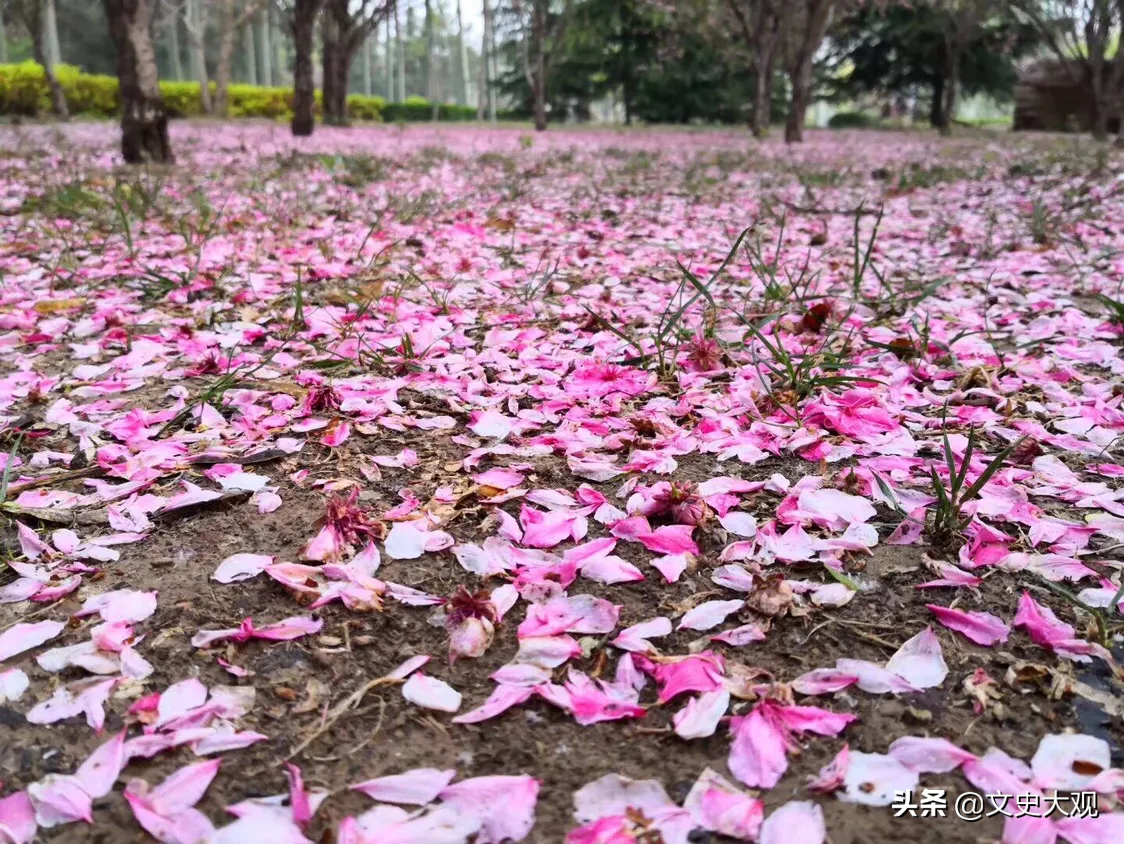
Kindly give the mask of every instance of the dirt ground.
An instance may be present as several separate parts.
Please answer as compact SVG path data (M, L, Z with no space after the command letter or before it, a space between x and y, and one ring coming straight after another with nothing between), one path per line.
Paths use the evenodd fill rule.
M321 272L306 278L310 309L346 292L380 284L378 307L448 311L427 286L387 306L392 281L339 255L374 256L362 234L376 221L399 250L393 270L428 282L472 273L509 292L551 258L573 261L558 278L593 287L624 276L615 293L581 300L623 303L635 328L675 284L651 278L675 248L714 258L768 189L777 208L792 207L791 230L830 272L846 276L852 218L841 213L872 191L895 206L878 259L908 266L894 283L951 279L1001 265L1011 272L1001 291L963 284L984 307L1009 308L1020 332L1038 315L1073 314L1072 301L1053 308L1040 287L1061 251L1006 216L1020 195L999 143L974 138L946 148L905 136L818 140L794 163L775 147L751 148L737 134L624 135L606 140L556 134L532 148L512 132L317 134L314 147L291 152L269 126L253 129L257 169L230 171L229 152L251 142L228 128L191 127L175 139L189 163L168 177L206 193L210 177L235 197L203 286L187 292L122 286L135 310L99 324L95 338L114 333L117 319L134 322L114 356L146 334L168 343L234 326L266 327L244 349L282 336L297 312L290 302L294 253ZM159 591L157 613L138 627L140 651L156 671L142 683L122 682L106 706L105 731L99 736L79 717L40 727L25 720L27 710L85 671L42 672L31 650L3 663L35 678L26 698L0 705L0 780L7 795L54 773L69 774L108 736L134 723L124 714L134 700L187 678L254 689L255 705L237 724L269 739L223 755L221 772L197 807L218 824L240 799L285 793L284 761L300 765L306 787L331 791L306 832L312 840L332 844L340 820L371 808L350 784L419 767L455 768L459 777L529 774L542 783L530 842L560 842L574 825L572 793L605 773L660 781L679 802L706 766L728 776L729 730L684 742L671 729L675 703L662 707L645 691L646 717L584 726L538 697L482 724L460 725L406 702L393 684L374 688L336 722L326 724L327 712L413 655L431 655L426 670L464 694L462 713L481 704L495 686L488 676L513 659L525 601L498 625L494 642L482 657L447 663L448 635L431 607L410 607L388 598L381 612L354 612L335 602L317 610L321 633L289 642L257 641L202 650L189 643L198 630L235 627L249 616L260 626L309 611L267 575L225 585L210 579L220 561L243 551L297 563L324 514L326 495L315 482L350 480L361 489L360 504L375 516L396 505L407 486L424 502L441 484L466 484L465 403L403 388L397 397L407 410L452 415L457 427L446 430L362 433L330 448L309 432L302 449L252 466L280 489L284 506L263 514L246 494L161 515L145 541L117 546L121 556L84 580L80 591L51 604L0 604L0 632L23 620L71 619L52 647L82 643L97 619L72 617L89 596L121 588ZM944 737L974 754L995 747L1029 760L1043 735L1073 730L1107 740L1115 767L1124 767L1124 723L1072 689L1072 680L1120 699L1122 686L1100 659L1084 665L1061 660L1016 629L1005 644L981 648L935 622L927 602L1011 618L1023 589L1093 640L1090 618L1024 574L988 566L978 589L918 590L933 577L927 559L955 560L954 549L884 543L903 518L879 503L873 553L844 553L843 570L862 590L840 609L804 605L771 621L766 640L737 649L684 629L657 642L665 655L715 648L727 661L783 683L844 657L882 662L927 625L936 630L950 674L940 686L910 695L872 695L852 687L829 697L795 699L858 716L839 738L810 737L789 754L789 769L777 787L761 792L767 814L788 801L810 799L804 785L847 743L853 751L881 753L900 735ZM647 580L610 586L583 577L570 588L621 605L618 630L660 614L673 618L708 598L732 596L710 580L730 537L712 520L695 531L699 560L677 583L665 584L639 544L620 541L614 551L641 569ZM821 796L831 844L973 844L999 840L1001 819L894 818L892 810L851 804ZM33 298L46 295L46 271L30 262L54 213L33 183L47 153L24 137L7 144L5 179L29 198L23 211L12 211L4 259L22 272ZM555 332L576 343L606 333L576 305L496 302L469 294L464 348L482 354L484 334L507 325ZM671 480L824 476L826 487L838 487L851 458L829 463L786 454L750 465L697 451L680 456ZM469 574L445 551L408 561L383 557L378 578L441 596L501 585ZM38 840L69 843L149 841L118 788L94 802L94 823L40 829ZM598 484L572 473L564 456L491 456L481 468L530 463L525 489L595 487L616 503L622 479ZM1118 415L1119 377L1087 360L1066 359L1045 374L1075 396L1089 385ZM2 373L28 368L62 379L59 396L90 382L69 376L78 362L64 346L32 360L14 339ZM94 264L91 300L130 265L117 234L114 254L101 265L101 234L88 247L57 247L75 265ZM495 517L471 493L442 527L459 542L482 542L496 533ZM1011 377L1019 365L954 366L941 357L925 386L949 392L984 369L997 378ZM197 757L184 748L130 763L122 775L154 783ZM403 350L391 374L351 366L328 374L390 381L444 365ZM605 637L583 639L584 654L557 671L611 672L618 654ZM183 244L167 219L153 220L145 238L162 269L182 259ZM170 409L169 383L158 381L121 394L121 413ZM185 462L164 471L152 491L168 497L186 480L206 486L201 466ZM38 395L13 399L3 414L34 430L49 405ZM998 681L997 694L979 713L963 683L979 668ZM110 180L104 141L82 142L80 127L73 130L88 171ZM907 307L895 303L870 323L884 343L905 328ZM1120 574L1121 551L1098 535L1091 564L1099 574ZM27 449L78 453L76 436L55 426ZM372 455L390 455L415 450L418 466L364 474ZM740 506L765 523L782 497L763 491L743 496ZM945 338L961 328L949 305L949 280L932 303ZM1043 393L1029 387L994 428L1017 416L1049 423L1048 412L1022 410ZM1056 224L1110 242L1124 230L1083 219ZM925 776L924 787L948 789L949 807L968 782L955 773ZM1038 502L1047 513L1083 525L1087 510L1052 499ZM915 404L906 412L919 438L938 429L935 399L925 418ZM1029 366L1043 356L1008 336L995 348ZM819 560L784 567L786 576L830 582ZM385 158L344 158L356 136ZM1042 176L1043 199L1062 206L1060 183ZM78 526L84 538L110 532L96 515ZM958 155L1005 175L972 178ZM1052 168L1068 154L1058 143L1041 141ZM999 214L995 242L983 240L985 212ZM480 367L480 385L502 384L508 373ZM732 388L737 366L711 383L716 394ZM19 552L12 521L2 535L10 559ZM23 514L20 520L45 536L54 525ZM1092 458L1056 449L1079 472ZM324 350L309 343L297 352L323 364ZM1062 346L1074 329L1063 323L1048 340ZM208 381L175 378L196 397ZM74 479L50 488L78 493L90 490ZM967 232L951 224L949 214L976 220ZM218 663L220 657L250 673L235 677ZM1021 526L1011 549L1031 550ZM728 714L746 714L754 702L739 700ZM648 395L619 409L627 420ZM831 206L807 214L799 209L813 200ZM892 185L874 167L897 167ZM591 519L589 540L609 533ZM1121 479L1097 477L1115 494ZM18 319L3 331L30 332ZM725 840L696 832L695 843ZM964 359L993 354L969 347ZM502 505L517 519L519 500ZM909 160L941 163L916 170ZM222 316L205 312L211 296ZM848 440L827 432L832 447Z
M501 635L483 658L445 665L446 633L427 621L433 610L389 603L383 613L355 614L333 604L319 611L325 625L319 637L285 643L256 642L217 651L253 674L236 680L217 664L215 652L194 650L188 640L199 628L234 627L247 615L264 624L296 614L293 598L283 587L265 578L223 586L208 582L209 573L228 555L250 550L294 561L323 511L319 493L296 493L278 512L261 515L250 504L225 503L177 518L142 545L129 548L98 583L105 588L158 589L160 606L148 627L154 689L195 675L206 685L250 685L256 690L257 704L238 726L271 735L271 740L225 756L222 777L211 788L200 808L215 816L237 800L280 793L287 788L280 763L319 723L325 709L417 653L439 655L426 669L464 693L466 709L483 701L494 686L487 677L516 654L515 638ZM643 719L575 728L570 717L537 698L489 722L450 726L406 703L395 688L369 693L358 708L294 758L309 785L334 792L316 814L312 839L329 842L340 819L364 810L369 801L346 790L350 783L418 767L455 767L461 776L527 772L542 782L533 842L559 842L572 824L571 793L607 772L663 781L674 799L683 799L702 767L723 771L730 742L722 730L711 738L682 743L671 731L671 708L652 707ZM803 794L803 786L847 741L854 751L883 752L890 737L904 734L941 736L977 754L994 745L1022 759L1032 756L1041 733L1073 728L1105 738L1114 748L1113 764L1124 763L1124 726L1080 698L1050 699L1048 675L1003 685L1004 717L976 716L961 684L977 667L1000 679L1015 665L1049 658L1028 641L988 650L954 636L941 636L950 675L942 687L895 699L851 690L837 695L835 709L859 716L841 739L817 738L791 760L781 784L762 795L768 811ZM922 566L923 549L880 545L871 557L852 560L851 570L876 588L839 610L813 609L804 616L777 620L765 641L740 648L720 647L726 658L788 680L843 656L882 662L909 636L931 622L925 605L933 596L913 587L933 576ZM971 823L955 818L893 818L893 811L828 800L823 805L833 844L877 844L905 840L926 843L994 841L1002 831L998 817ZM10 707L0 706L0 721L8 732L0 752L0 768L12 786L71 771L102 741L81 721L36 728ZM673 585L653 582L608 586L589 584L588 592L620 604L622 629L715 589L709 578L722 543L704 540L698 568ZM145 842L120 793L95 802L96 827L73 825L47 831L46 839L63 842ZM473 580L446 556L428 555L416 561L385 560L379 576L442 596ZM997 571L962 608L998 612L1012 604L1021 588L1015 577ZM748 469L695 458L684 464L684 477L729 473L753 479L800 467L793 461L768 461ZM309 448L270 471L306 469L336 476L354 454ZM464 451L438 433L419 441L377 442L380 453L411 445L449 462ZM187 750L160 755L135 767L151 782L194 759ZM400 479L386 469L383 484L364 493L373 506L391 507ZM545 462L538 485L576 486L564 463ZM686 653L700 634L680 630L660 643L666 653ZM968 785L957 775L926 777L926 787L948 789L949 803ZM481 540L469 517L449 527L458 540ZM111 706L105 730L120 730L122 706ZM1106 671L1083 669L1083 681L1107 683ZM600 648L576 665L592 672L602 652ZM0 607L0 627L25 615ZM640 566L644 555L628 545L619 552ZM57 617L80 606L72 600L51 608ZM76 623L75 641L87 624ZM888 517L883 535L897 523Z

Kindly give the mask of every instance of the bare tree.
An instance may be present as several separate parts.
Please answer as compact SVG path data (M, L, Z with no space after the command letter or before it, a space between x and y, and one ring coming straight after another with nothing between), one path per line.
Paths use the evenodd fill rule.
M115 50L122 116L122 152L126 163L170 163L174 160L169 142L167 116L159 86L155 54L150 34L152 21L149 0L102 0Z
M293 115L291 126L293 136L308 136L313 133L315 122L315 95L313 73L313 43L316 18L325 0L276 0L277 9L283 15L293 37Z
M227 117L229 102L229 88L235 40L236 35L250 20L258 9L265 5L265 0L247 0L239 10L237 0L219 0L219 39L215 78L216 86L213 113L219 117Z
M456 0L458 78L459 83L458 92L458 98L461 103L466 106L470 104L470 79L467 46L462 10L461 0Z
M813 79L813 63L815 55L821 46L840 0L799 0L792 3L793 8L787 19L787 68L791 89L791 95L785 129L785 143L802 143L806 112L811 102Z
M257 13L265 4L265 0L262 0L261 5L257 6L242 27L243 51L247 84L258 86L258 74L255 37L256 22L255 17Z
M436 85L435 54L435 29L433 15L432 0L424 0L424 20L423 27L426 47L424 68L425 72L426 98L431 103L432 111L431 119L436 120L439 114L439 106L437 102Z
M54 66L48 46L50 40L45 21L47 6L44 0L9 0L8 7L13 16L20 21L27 30L31 41L33 59L43 68L44 75L50 94L53 114L61 120L68 120L69 114L65 94L54 73Z
M754 97L750 119L751 128L755 136L764 137L768 130L776 62L781 52L782 40L787 30L792 4L783 0L725 0L726 10L733 19L752 56L754 75Z
M495 9L491 0L483 0L484 33L481 56L484 67L484 85L487 97L488 119L495 124L497 118L497 110L495 86L497 65L496 60Z
M61 51L59 39L56 9L56 0L41 0L43 12L42 14L46 53L50 66L55 67L62 63Z
M1111 45L1124 43L1121 30L1124 25L1124 4L1118 0L1014 0L1014 5L1024 18L1034 26L1045 44L1063 66L1067 68L1077 83L1088 87L1091 99L1090 121L1093 136L1099 140L1107 140L1109 112L1124 80L1124 61L1121 57L1122 48L1118 45L1115 61L1109 61L1108 54Z
M363 43L361 47L363 92L365 96L370 97L373 92L373 77L372 57L373 41L370 34L367 39Z
M979 36L981 26L990 17L1004 11L1008 0L928 0L938 13L944 42L944 83L938 128L942 136L950 135L959 97L961 67L964 55L973 41Z
M207 114L213 113L210 91L210 82L207 68L204 41L206 33L207 11L202 0L185 0L179 7L179 12L188 40L191 75L200 85L200 96L203 112Z
M1117 13L1121 29L1117 42L1117 46L1111 84L1111 89L1117 93L1117 139L1116 143L1118 147L1124 148L1124 0L1117 0Z
M259 61L259 74L261 85L270 86L275 84L273 69L273 49L271 41L272 32L271 21L271 8L267 5L266 10L257 18L258 42L257 52Z
M350 70L355 54L395 5L394 0L325 0L325 12L322 23L323 109L325 122L341 125L348 124L347 95Z
M179 37L179 21L180 13L177 5L166 1L160 3L160 22L164 30L167 41L167 50L169 55L170 69L173 79L177 81L182 80L184 76Z
M560 11L552 14L549 0L529 0L529 6L522 0L512 0L512 10L520 32L519 44L520 56L524 74L532 95L533 117L536 131L544 131L547 127L548 78L551 64L565 35L570 9L568 0Z
M396 5L394 11L395 35L395 42L397 66L397 100L403 102L406 98L406 71L407 67L405 45L402 35L402 25L398 17Z
M388 16L386 23L385 54L386 80L386 100L390 102L394 101L396 93L395 84L395 56L393 34L393 28L396 11L394 18Z

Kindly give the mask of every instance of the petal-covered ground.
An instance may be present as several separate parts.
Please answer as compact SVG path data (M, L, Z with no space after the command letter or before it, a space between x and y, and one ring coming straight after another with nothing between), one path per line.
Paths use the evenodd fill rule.
M913 134L818 134L799 149L708 131L564 132L418 128L325 129L295 142L281 126L176 124L177 166L143 173L115 168L115 129L103 124L10 128L0 135L0 420L4 561L0 566L0 840L220 842L691 842L1117 842L1124 839L1121 669L1124 539L1124 156L1069 139L985 136L941 143ZM966 793L1002 795L965 822L953 807ZM944 790L947 817L926 817L926 790ZM905 791L921 802L915 812L890 806Z

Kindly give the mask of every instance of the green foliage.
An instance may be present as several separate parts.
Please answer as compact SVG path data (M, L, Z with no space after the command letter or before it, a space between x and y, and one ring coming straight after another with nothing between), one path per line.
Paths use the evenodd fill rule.
M829 119L828 126L833 129L843 129L870 128L876 125L877 121L872 117L866 113L850 111L844 111L834 115Z
M653 123L745 123L753 97L754 79L740 37L715 31L707 3L700 0L676 0L674 14L644 0L586 0L571 7L564 36L558 44L551 44L547 90L551 121L569 116L578 120L589 120L593 101L612 93L623 106L627 118ZM499 78L499 91L517 103L519 112L526 117L532 113L532 94L522 67L518 34L514 31L502 47L508 72ZM778 68L770 117L784 115L786 87Z
M33 61L0 66L0 114L30 116L49 113L51 107L49 91L42 68ZM99 118L112 118L118 113L118 82L114 76L87 74L70 65L58 65L56 75L63 88L71 114ZM288 88L230 84L229 89L229 116L233 118L248 117L287 120L292 116L292 90ZM348 111L353 119L372 122L429 121L433 115L433 105L422 97L412 97L403 103L387 103L383 97L353 94L348 97ZM160 85L168 115L174 118L203 116L199 82L160 81ZM470 121L476 119L476 108L442 103L438 108L438 121ZM500 114L505 120L514 117L514 112L506 111ZM320 92L316 92L317 112L320 108Z
M946 13L935 4L864 5L833 27L830 55L822 68L824 87L833 98L844 101L870 94L880 96L914 94L939 99L944 87ZM1011 16L997 14L986 19L977 28L961 58L960 82L965 95L986 94L1000 101L1010 101L1018 74L1017 61L1037 48L1037 35L1032 28ZM933 118L940 111L934 107Z

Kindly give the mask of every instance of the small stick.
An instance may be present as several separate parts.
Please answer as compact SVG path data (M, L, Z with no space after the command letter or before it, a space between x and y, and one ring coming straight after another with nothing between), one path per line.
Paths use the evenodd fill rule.
M282 762L286 762L298 755L322 735L330 730L339 719L351 709L357 706L368 692L382 685L402 683L403 679L387 676L382 676L366 683L327 713L320 726L315 730L292 751Z

